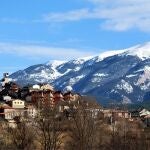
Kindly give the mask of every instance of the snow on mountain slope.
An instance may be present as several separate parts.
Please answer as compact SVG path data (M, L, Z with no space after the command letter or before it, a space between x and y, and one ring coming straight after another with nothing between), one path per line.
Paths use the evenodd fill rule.
M95 96L100 101L100 97L104 99L114 99L120 102L121 100L123 103L128 102L132 102L143 101L143 97L145 97L145 94L150 94L150 42L145 44L132 47L127 49L121 50L104 52L96 56L92 56L83 58L80 58L68 61L58 61L56 60L48 62L44 64L35 65L20 71L16 72L11 75L11 78L17 82L22 85L46 82L50 83L58 89L64 89L67 87L69 87L77 92L85 94L89 94Z
M102 53L98 56L99 60L100 61L101 61L106 58L112 56L124 53L126 50L114 50L112 51L104 52ZM97 59L97 61L98 61L98 60Z
M128 55L136 56L142 59L143 60L149 58L150 58L150 42L148 42L142 45L138 45L125 50L126 51L122 54L125 55L123 54Z
M127 82L123 80L121 80L121 84L117 84L116 87L116 88L121 90L125 90L125 92L130 93L134 92L133 91L133 87Z
M141 68L142 73L139 77L139 78L136 84L139 86L141 86L139 87L143 90L146 90L150 88L150 66L145 66L142 70Z
M46 65L50 65L54 68L55 68L60 65L65 63L67 61L54 60L52 60L48 62L47 61Z

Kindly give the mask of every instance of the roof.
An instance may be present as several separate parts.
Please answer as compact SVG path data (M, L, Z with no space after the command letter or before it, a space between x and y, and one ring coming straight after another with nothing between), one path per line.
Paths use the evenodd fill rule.
M5 109L14 109L12 107L6 104L2 104L1 106L0 104L0 108Z
M12 101L17 101L15 100L20 101L26 102L24 100L18 99L12 99Z
M150 115L150 111L149 111L145 109L143 109L143 110L139 112L140 116L145 116Z
M69 95L71 94L73 97L73 93L70 91L65 93L64 92L64 96Z

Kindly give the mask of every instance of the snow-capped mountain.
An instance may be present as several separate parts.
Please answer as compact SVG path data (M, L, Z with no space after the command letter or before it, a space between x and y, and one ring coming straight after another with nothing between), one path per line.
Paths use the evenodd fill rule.
M44 64L35 65L23 70L18 71L12 74L11 77L12 79L22 85L47 82L52 84L58 89L64 90L66 87L72 89L77 92L79 92L83 94L87 94L91 95L96 96L97 100L105 102L110 100L114 100L125 103L131 103L144 101L149 100L150 96L150 42L145 44L132 47L127 49L115 51L111 51L105 52L97 56L94 56L76 59L68 61L56 61L58 60L48 62Z

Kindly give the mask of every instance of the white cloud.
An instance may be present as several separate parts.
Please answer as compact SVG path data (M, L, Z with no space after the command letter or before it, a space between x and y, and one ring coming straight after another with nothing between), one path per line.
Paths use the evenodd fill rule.
M87 15L89 14L89 10L87 9L77 9L79 10L68 11L70 12L58 13L50 13L43 16L43 20L46 22L57 22L72 21L76 21L90 17Z
M79 49L66 48L54 47L44 46L32 44L22 44L6 43L2 43L1 41L0 46L0 54L11 54L13 55L26 57L33 58L41 58L58 59L64 59L62 60L68 59L66 60L71 59L81 57L93 55L95 53Z
M134 28L137 29L144 31L150 31L149 27L150 23L150 1L148 0L114 0L116 1L110 0L95 0L92 2L96 2L97 1L99 7L96 9L99 9L99 14L101 14L101 18L104 19L104 23L102 25L103 28L120 31L126 31L126 30Z
M134 5L139 4L143 4L144 2L144 4L149 2L149 0L85 0L83 1L88 1L92 3L98 5L96 4L101 4L108 5L112 7L113 6L120 5L118 6L123 5L123 6L126 5L130 5L130 4Z
M97 19L101 20L101 27L106 29L118 31L125 31L134 28L134 29L138 29L142 31L150 31L149 24L150 26L150 0L84 0L84 1L93 3L94 8L92 9L84 8L61 13L50 13L46 15L43 16L43 21L48 22L58 22L73 21L77 21L85 19Z
M85 3L91 3L93 7L88 8L84 8L62 12L53 12L43 15L41 19L23 20L21 20L17 18L0 18L0 22L3 23L15 23L20 24L29 23L39 23L44 22L54 24L55 27L57 25L54 23L61 22L74 21L78 21L88 19L90 20L95 19L100 20L100 27L104 29L118 31L126 31L130 29L138 29L142 31L149 32L150 32L150 27L149 29L150 23L150 0L81 0Z

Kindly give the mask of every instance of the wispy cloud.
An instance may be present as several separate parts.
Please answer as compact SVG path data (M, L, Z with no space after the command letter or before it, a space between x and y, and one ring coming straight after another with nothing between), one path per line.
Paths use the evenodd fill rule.
M119 31L125 31L133 28L136 29L140 29L138 30L149 32L150 30L149 25L150 27L150 1L148 0L85 0L83 1L91 2L94 6L94 8L92 9L85 8L81 9L73 10L67 12L57 13L51 13L44 15L42 21L47 22L60 22L73 21L77 21L87 19L97 19L101 20L101 22L100 26L105 29Z
M0 18L0 23L4 23L17 24L23 24L29 22L29 21L15 18L3 17L4 18Z
M76 10L73 10L68 12L60 13L48 13L50 14L43 15L43 21L48 22L57 22L72 21L77 21L82 19L89 18L88 13L89 15L89 10L87 9L80 9Z
M78 9L72 10L64 12L52 12L45 14L40 18L35 18L28 20L23 20L16 18L10 18L8 17L0 18L0 23L12 23L16 24L35 23L49 23L52 25L56 26L56 23L65 22L77 21L84 20L91 20L95 19L101 21L100 26L102 29L118 31L126 31L132 29L137 29L141 31L148 32L150 32L150 27L149 29L150 23L150 0L81 0L85 3L91 3L93 7L87 8L89 7Z
M22 44L6 43L2 43L1 41L0 46L0 54L10 54L23 57L34 58L41 58L58 59L65 60L86 56L94 55L94 53L92 52L87 51L79 49L68 48L54 47L45 46L29 44Z
M101 26L106 29L121 31L125 31L129 29L135 28L144 31L150 31L149 27L150 23L150 1L148 0L114 0L116 1L110 0L91 0L92 2L96 4L97 9L102 19L104 19L104 23Z

